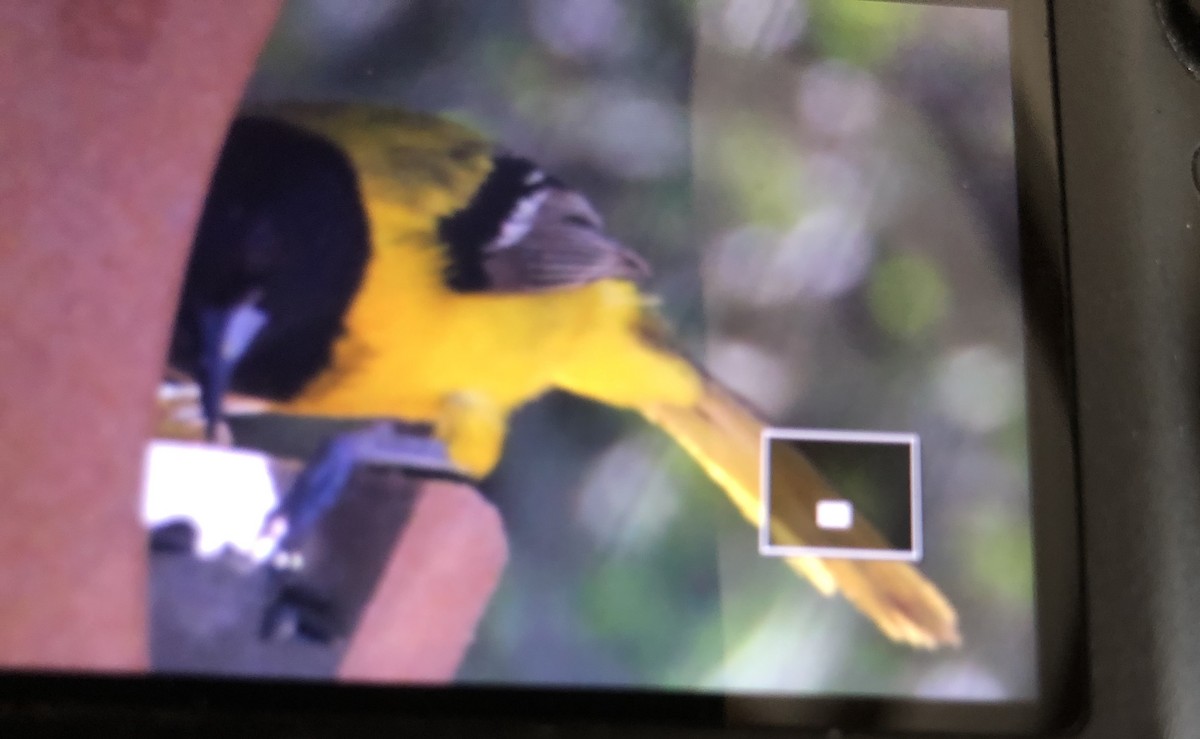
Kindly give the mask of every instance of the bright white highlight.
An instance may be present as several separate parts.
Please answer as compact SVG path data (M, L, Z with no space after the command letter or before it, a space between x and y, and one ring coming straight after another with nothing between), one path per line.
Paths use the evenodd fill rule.
M141 520L148 529L171 521L188 520L197 532L196 555L207 558L215 557L228 547L257 561L264 557L261 545L255 546L265 518L276 504L276 494L267 456L258 452L216 448L199 444L157 440L150 443L145 451L141 508Z
M515 208L503 224L499 234L493 243L495 248L502 249L510 247L523 239L533 227L538 213L550 193L550 189L541 189L519 200Z
M848 530L853 527L854 515L853 504L845 500L821 500L816 503L815 516L817 526L822 529L829 530Z

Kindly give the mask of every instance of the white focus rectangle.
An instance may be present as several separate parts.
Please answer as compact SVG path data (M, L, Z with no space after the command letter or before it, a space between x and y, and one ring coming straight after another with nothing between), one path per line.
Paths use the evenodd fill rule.
M923 556L922 514L921 447L919 436L911 432L773 427L763 430L760 455L761 505L759 525L759 553L769 557L818 557L835 559L884 560L918 562ZM786 490L773 490L773 448L793 445L821 475L831 474L829 497L806 503L813 516L812 522L818 531L828 533L804 544L774 543L771 537L773 500L787 494ZM846 533L855 529L855 517L861 517L870 529L890 524L890 530L880 530L880 546L866 546ZM847 472L858 480L844 479Z

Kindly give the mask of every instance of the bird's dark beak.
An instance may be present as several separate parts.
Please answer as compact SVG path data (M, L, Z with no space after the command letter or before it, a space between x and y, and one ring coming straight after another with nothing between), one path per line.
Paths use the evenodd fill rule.
M616 274L631 281L641 284L649 280L653 273L651 267L645 259L635 252L614 242L617 264Z

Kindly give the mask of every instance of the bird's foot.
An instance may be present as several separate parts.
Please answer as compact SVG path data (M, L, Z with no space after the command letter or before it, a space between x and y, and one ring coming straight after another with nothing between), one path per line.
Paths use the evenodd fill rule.
M300 552L301 544L321 519L338 501L355 468L359 465L378 466L401 470L418 476L462 478L464 474L450 459L443 444L424 429L416 429L389 422L379 422L367 428L334 437L313 457L273 511L266 516L252 555L259 561L268 560L275 569L299 571L304 565Z

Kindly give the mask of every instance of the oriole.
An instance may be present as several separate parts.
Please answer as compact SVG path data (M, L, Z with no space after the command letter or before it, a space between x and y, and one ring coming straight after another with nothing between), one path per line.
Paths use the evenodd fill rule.
M220 156L194 244L175 325L170 364L198 380L209 426L220 420L222 399L228 391L261 399L275 412L334 417L391 418L430 425L456 467L480 479L488 474L501 454L510 412L556 388L638 412L677 441L723 489L737 509L753 523L760 516L759 443L764 423L750 408L671 346L667 330L636 282L649 271L644 261L610 235L586 198L530 161L502 151L469 129L438 117L397 110L345 105L292 105L245 113L234 122ZM942 593L909 563L796 558L787 562L827 596L840 591L891 639L928 648L959 642L956 613ZM774 523L773 538L782 543L821 545L822 533L813 520L814 501L833 495L811 464L797 451L782 461L785 484L796 492L778 499L794 508ZM860 516L853 535L869 546L883 540Z

